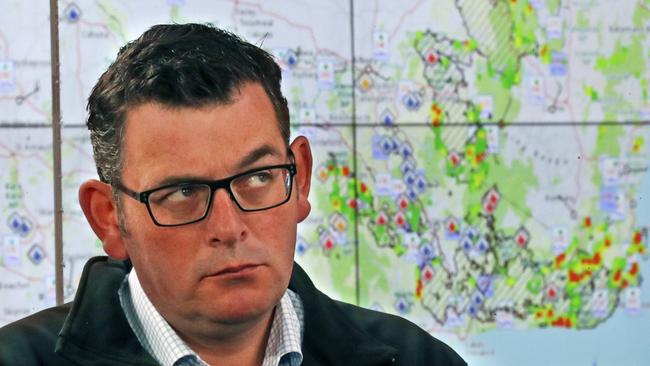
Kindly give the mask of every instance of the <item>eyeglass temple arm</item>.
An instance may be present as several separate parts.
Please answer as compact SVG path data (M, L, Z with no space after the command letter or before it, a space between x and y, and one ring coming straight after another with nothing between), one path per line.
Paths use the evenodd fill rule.
M123 185L118 181L113 184L114 187L136 200L145 203L146 199L142 197L141 193L134 191L128 188Z

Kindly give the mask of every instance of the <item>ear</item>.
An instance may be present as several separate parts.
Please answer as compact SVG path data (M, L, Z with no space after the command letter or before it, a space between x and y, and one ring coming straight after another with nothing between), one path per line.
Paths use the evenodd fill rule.
M307 217L311 210L311 206L308 200L308 197L310 189L312 169L312 156L309 143L306 137L302 136L298 136L291 144L291 149L296 159L297 173L295 177L295 183L298 194L298 222L302 221Z
M119 260L127 260L129 256L123 241L123 237L119 227L117 207L112 198L112 190L110 185L101 182L97 180L88 180L81 185L79 189L79 202L85 216L91 227L97 236L102 242L104 250L110 257Z

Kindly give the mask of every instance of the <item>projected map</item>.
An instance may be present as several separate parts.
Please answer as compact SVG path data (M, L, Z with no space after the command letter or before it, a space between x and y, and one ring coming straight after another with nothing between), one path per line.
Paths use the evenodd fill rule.
M283 70L283 90L289 101L294 134L310 138L314 155L311 217L300 225L295 256L321 289L335 298L404 316L451 345L472 365L620 365L640 365L650 357L646 333L650 323L649 246L650 210L650 136L649 61L650 3L643 1L478 0L418 1L202 1L60 1L62 83L65 294L71 300L85 259L102 251L75 201L79 182L96 176L85 126L85 98L120 46L157 22L208 22L227 28L273 53ZM49 21L48 6L34 1L13 1L0 16L0 318L1 325L54 304L53 216Z

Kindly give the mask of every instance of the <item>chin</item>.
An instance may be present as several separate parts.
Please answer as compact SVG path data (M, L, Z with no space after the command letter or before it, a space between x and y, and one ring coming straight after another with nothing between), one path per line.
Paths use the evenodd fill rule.
M258 292L251 294L230 294L228 300L224 302L212 303L213 306L210 312L209 317L213 320L221 323L230 324L242 323L263 317L272 312L274 308L279 301L283 293L278 295L267 294L263 296Z

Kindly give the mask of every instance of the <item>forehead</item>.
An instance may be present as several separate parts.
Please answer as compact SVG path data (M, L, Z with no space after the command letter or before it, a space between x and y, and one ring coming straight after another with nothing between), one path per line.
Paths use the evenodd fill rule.
M242 158L263 147L267 147L271 153L260 157L260 162L277 162L275 155L283 155L286 147L280 132L276 115L270 100L262 87L258 84L245 84L233 93L230 103L224 104L214 104L199 108L183 107L171 107L155 103L147 103L136 106L128 110L123 145L123 170L122 174L124 182L139 182L143 185L152 184L171 175L184 175L214 179L236 173Z

